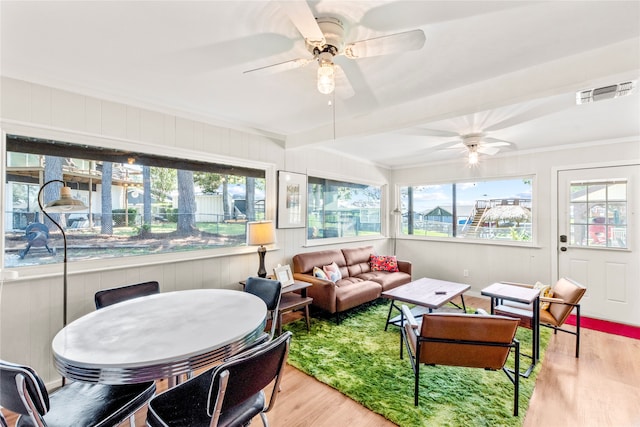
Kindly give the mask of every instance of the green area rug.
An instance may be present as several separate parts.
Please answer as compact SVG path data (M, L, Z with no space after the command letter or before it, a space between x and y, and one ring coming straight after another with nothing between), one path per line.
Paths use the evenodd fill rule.
M420 406L416 408L413 403L414 378L410 362L405 352L404 360L399 358L400 338L399 328L391 326L384 331L389 302L383 301L364 306L348 312L338 326L333 318L311 318L311 331L307 333L305 321L299 320L285 325L284 329L294 333L288 363L403 427L422 426L517 426L522 424L541 364L537 365L530 378L520 378L520 392L519 417L513 417L513 385L502 371L486 371L481 369L438 366L421 366ZM521 344L521 350L530 355L531 345L531 330L519 328L517 336ZM552 332L546 327L541 330L541 361ZM521 365L528 365L529 359L521 356ZM508 365L513 366L513 353L509 359Z

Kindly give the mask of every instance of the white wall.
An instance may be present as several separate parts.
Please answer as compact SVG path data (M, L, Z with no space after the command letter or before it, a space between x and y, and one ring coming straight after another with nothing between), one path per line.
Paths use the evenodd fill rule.
M255 133L227 128L183 116L93 98L22 81L2 77L0 115L2 132L81 143L193 158L238 161L267 168L268 200L267 217L275 217L275 171L284 170L305 173L309 170L319 170L335 176L387 185L387 172L364 164L355 166L355 160L342 158L338 155L312 149L285 151L279 141ZM93 296L96 290L140 281L159 280L162 291L198 288L223 288L240 289L238 281L256 273L258 262L256 248L240 248L186 254L182 253L121 259L69 263L69 319L73 320L94 309ZM57 380L58 375L53 366L50 342L62 325L62 265L19 268L20 280L3 283L0 292L0 358L31 365L49 382ZM291 256L304 250L306 229L278 230L278 244L271 247L266 258L267 268L291 262ZM371 242L355 242L335 247L374 244L383 253L386 249L386 239L378 239ZM1 162L0 175L5 176L5 164ZM5 200L1 186L0 200ZM1 152L4 159L4 141Z
M557 253L557 236L553 235L556 215L553 211L557 194L553 175L558 168L592 167L633 161L637 164L640 159L640 140L623 142L610 141L559 150L522 153L482 159L477 167L470 168L462 163L450 163L398 170L393 171L391 179L396 186L441 183L456 181L535 175L534 194L534 212L537 227L535 244L530 247L507 245L491 245L460 241L431 240L427 241L400 237L397 244L398 257L412 259L414 275L464 282L472 286L471 293L479 293L483 287L500 280L533 283L538 280L544 283L553 283L557 278L554 269L554 258ZM470 273L468 277L462 276L465 269Z

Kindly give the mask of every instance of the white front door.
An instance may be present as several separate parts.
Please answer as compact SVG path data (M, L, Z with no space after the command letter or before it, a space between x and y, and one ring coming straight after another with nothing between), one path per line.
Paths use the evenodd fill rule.
M558 171L558 276L571 278L587 287L587 291L581 302L581 315L640 326L640 227L638 223L640 212L640 165L624 166L562 170Z

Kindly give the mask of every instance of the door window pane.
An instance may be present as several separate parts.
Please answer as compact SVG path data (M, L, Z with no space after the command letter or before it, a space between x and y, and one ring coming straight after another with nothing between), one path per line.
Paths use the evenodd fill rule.
M611 181L586 183L582 182L570 183L571 200L569 208L570 235L570 245L604 248L627 248L627 182Z

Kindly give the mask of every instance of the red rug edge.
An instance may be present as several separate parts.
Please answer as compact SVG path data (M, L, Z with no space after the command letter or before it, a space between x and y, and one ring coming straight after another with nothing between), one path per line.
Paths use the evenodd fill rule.
M589 329L607 333L622 336L640 340L640 327L624 324L598 319L581 316L581 328ZM572 313L565 323L575 326L576 322L576 316Z

